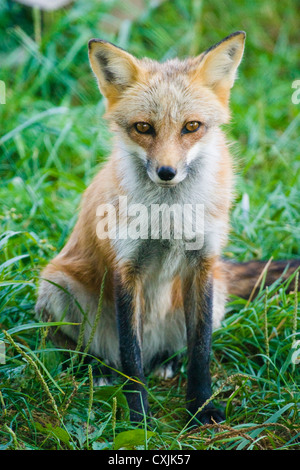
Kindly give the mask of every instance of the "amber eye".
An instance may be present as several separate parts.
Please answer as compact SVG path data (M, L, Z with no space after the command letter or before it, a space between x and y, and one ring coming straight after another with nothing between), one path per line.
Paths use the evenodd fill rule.
M197 131L200 127L201 123L197 121L191 121L187 123L186 123L183 129L183 133L189 133Z
M153 133L153 129L151 125L146 122L139 122L134 125L137 132L145 134L149 134Z

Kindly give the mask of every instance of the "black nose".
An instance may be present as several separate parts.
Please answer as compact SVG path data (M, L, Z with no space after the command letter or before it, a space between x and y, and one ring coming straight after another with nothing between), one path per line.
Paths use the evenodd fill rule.
M172 180L175 176L176 175L176 171L174 168L167 166L161 166L157 171L157 173L160 179L164 181L168 181Z

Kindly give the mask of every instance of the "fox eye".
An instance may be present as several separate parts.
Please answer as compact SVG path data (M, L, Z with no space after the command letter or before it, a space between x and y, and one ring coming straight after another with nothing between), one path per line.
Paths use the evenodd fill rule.
M191 122L187 122L183 128L182 131L183 134L187 133L191 133L196 131L200 128L201 124L200 122L196 121L189 121Z
M139 123L135 123L134 126L138 133L147 134L152 134L154 130L152 126L149 123L145 122L137 122Z

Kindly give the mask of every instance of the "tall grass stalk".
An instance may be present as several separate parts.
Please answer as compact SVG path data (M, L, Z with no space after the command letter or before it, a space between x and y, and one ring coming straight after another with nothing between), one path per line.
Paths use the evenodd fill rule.
M267 374L268 380L270 377L270 349L269 344L268 323L268 287L266 287L264 297L263 321L264 329L264 336L265 348L267 360Z
M3 332L7 340L25 360L33 369L35 373L38 380L42 386L45 392L49 399L53 409L58 419L61 420L61 417L57 406L54 398L43 376L38 368L36 364L28 354L24 352L20 346L16 343L15 342L11 336L7 331L3 330Z

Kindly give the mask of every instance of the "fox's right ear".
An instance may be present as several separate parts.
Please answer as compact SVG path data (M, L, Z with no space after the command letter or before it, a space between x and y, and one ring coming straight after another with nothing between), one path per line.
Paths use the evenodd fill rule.
M133 56L122 49L106 41L98 39L91 39L89 42L89 58L92 69L97 79L100 91L108 100L109 104L116 102L121 95L123 91L135 81L139 79L140 68L137 60Z

